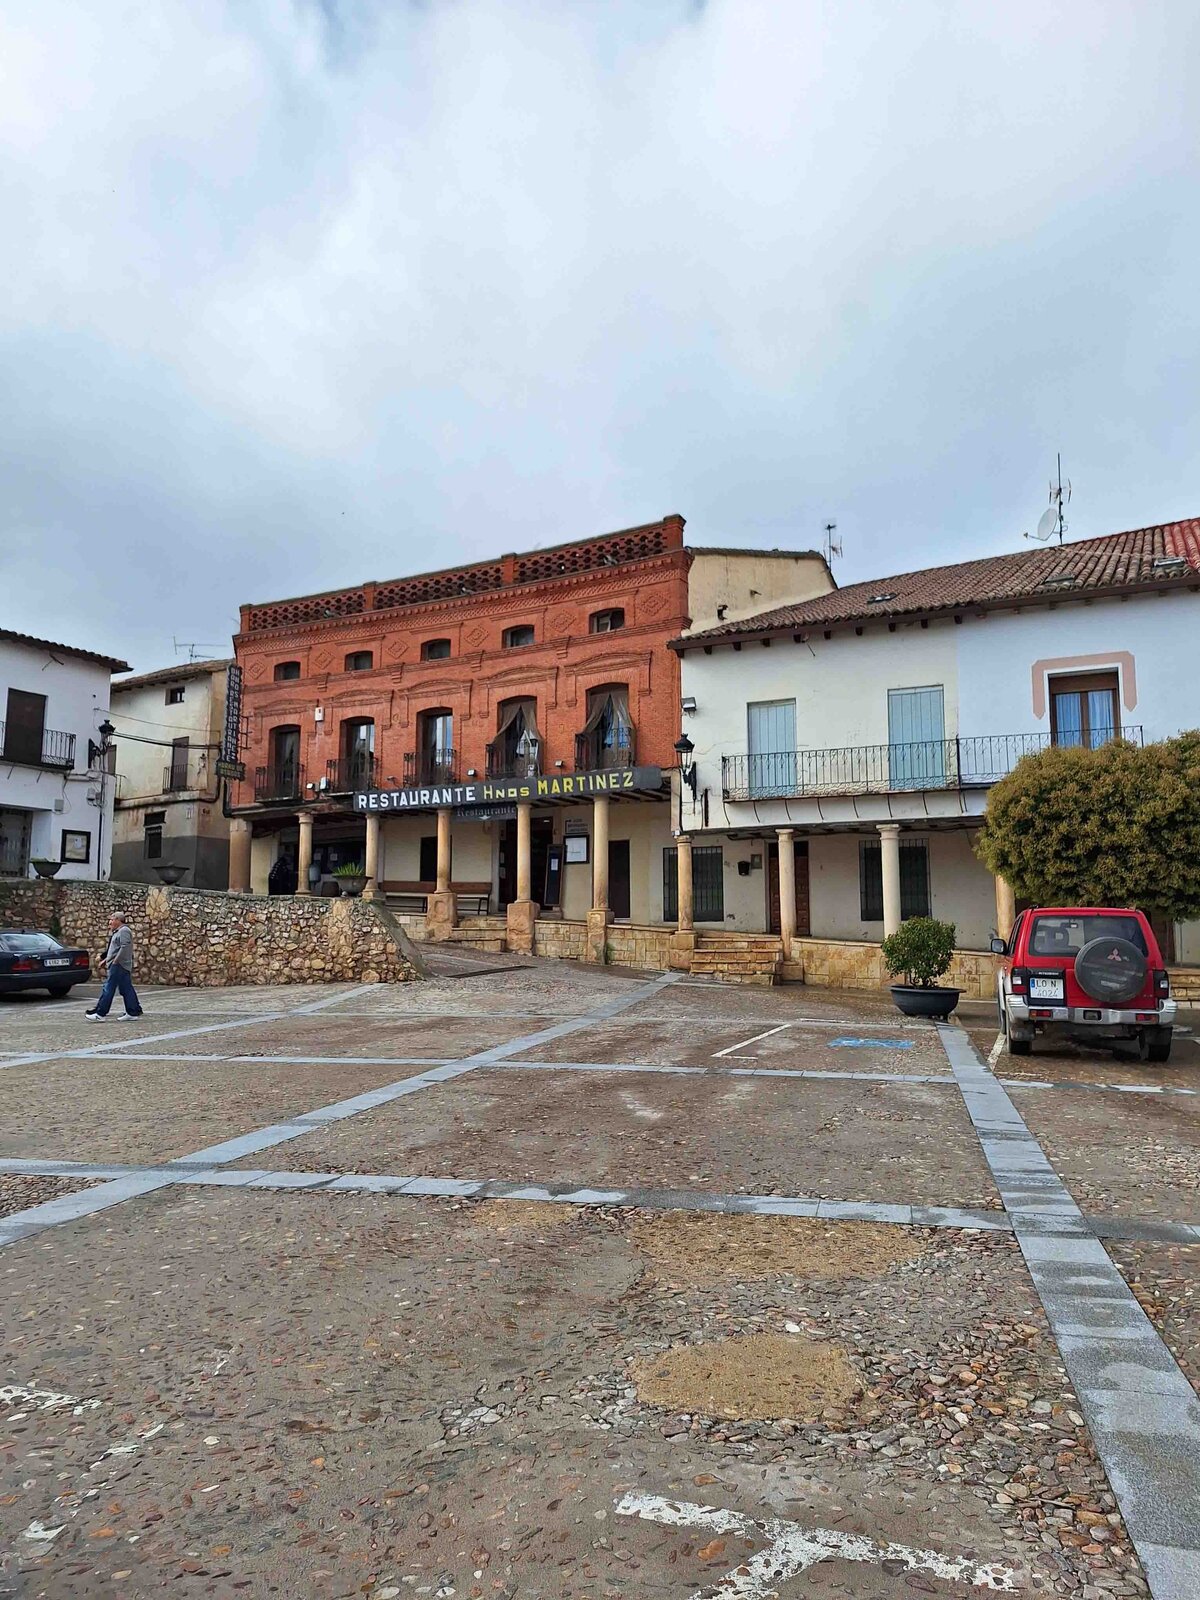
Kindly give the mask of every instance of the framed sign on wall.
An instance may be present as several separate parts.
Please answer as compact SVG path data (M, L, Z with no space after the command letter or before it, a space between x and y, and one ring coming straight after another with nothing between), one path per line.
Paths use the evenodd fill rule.
M569 834L563 839L565 864L586 864L589 860L590 834Z
M90 858L90 831L63 830L62 834L60 859L64 863L87 864Z

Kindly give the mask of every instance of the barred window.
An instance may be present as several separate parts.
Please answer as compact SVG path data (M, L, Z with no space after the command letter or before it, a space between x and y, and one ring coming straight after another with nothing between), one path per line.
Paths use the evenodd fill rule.
M899 848L900 864L901 919L930 915L930 888L927 841L901 840ZM879 841L860 841L860 917L863 922L883 922L882 855Z
M693 899L693 921L698 922L724 922L723 876L723 848L719 846L692 846ZM675 845L663 849L663 921L678 921L678 853Z

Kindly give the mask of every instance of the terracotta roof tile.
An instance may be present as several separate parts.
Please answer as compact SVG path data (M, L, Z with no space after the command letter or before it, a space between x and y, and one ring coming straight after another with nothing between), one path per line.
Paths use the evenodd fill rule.
M130 670L128 664L121 660L85 649L28 635L14 630L0 628L0 642L5 640L38 649L67 655L107 667L113 672L125 672Z
M691 634L673 643L686 647L698 640L732 639L817 624L891 618L971 607L999 605L1026 597L1076 593L1145 584L1161 584L1200 579L1200 517L1066 544L1032 548L1008 554L884 577L834 590L824 595ZM1173 578L1154 569L1155 558L1184 557L1193 571Z

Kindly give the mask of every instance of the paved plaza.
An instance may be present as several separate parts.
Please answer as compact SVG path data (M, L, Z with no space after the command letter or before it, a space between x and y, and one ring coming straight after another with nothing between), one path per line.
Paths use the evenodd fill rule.
M1200 1593L1200 1322L1193 1286L1200 1249L1200 1049L1188 1033L1165 1069L1066 1047L1016 1061L995 1053L995 1014L976 1004L945 1028L898 1018L886 997L790 987L770 990L457 951L434 952L432 980L410 985L145 991L145 1020L87 1024L86 997L0 1001L0 1597L467 1597L474 1600L898 1599L1005 1593L1191 1600Z

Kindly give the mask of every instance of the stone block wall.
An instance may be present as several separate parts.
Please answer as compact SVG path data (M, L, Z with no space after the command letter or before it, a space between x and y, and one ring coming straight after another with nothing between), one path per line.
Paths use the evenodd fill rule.
M674 928L622 925L609 927L606 945L607 962L614 965L665 971L670 969Z
M552 958L579 960L583 957L586 939L586 924L579 922L548 918L538 918L535 928L535 955Z
M803 967L803 981L811 986L853 989L884 989L894 981L884 966L879 944L802 938L793 942L794 961ZM941 982L948 987L958 987L967 998L992 999L995 993L995 959L990 953L959 950L954 954L950 970Z
M424 964L398 923L384 908L360 899L269 897L130 883L10 879L0 879L0 925L39 929L92 952L94 961L107 946L109 916L118 911L127 917L135 942L135 978L149 984L200 986L345 982L407 982L426 976Z

